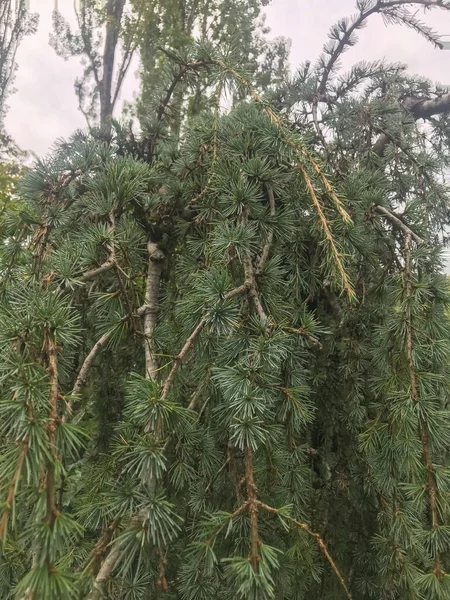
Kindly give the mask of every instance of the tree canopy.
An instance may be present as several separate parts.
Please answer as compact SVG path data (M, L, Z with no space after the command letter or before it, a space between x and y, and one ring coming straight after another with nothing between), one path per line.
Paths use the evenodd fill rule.
M157 31L141 40L143 91L138 108L140 132L109 117L107 128L78 132L25 172L20 184L20 209L7 211L0 221L0 445L1 536L0 597L27 600L211 600L337 600L444 600L450 597L450 357L449 284L441 269L449 224L449 198L445 178L449 165L449 92L410 74L401 64L358 63L345 75L339 69L339 58L373 14L382 14L388 25L407 25L438 46L441 40L419 20L411 4L449 12L449 1L358 0L356 15L334 26L319 61L302 65L293 78L281 74L285 45L270 66L260 69L259 3L148 3L139 25L148 33L157 14ZM231 33L233 16L247 23L248 44L255 48L254 63L242 64L242 47ZM179 36L188 14L200 16L215 33L197 35L194 22ZM234 100L224 109L224 96Z

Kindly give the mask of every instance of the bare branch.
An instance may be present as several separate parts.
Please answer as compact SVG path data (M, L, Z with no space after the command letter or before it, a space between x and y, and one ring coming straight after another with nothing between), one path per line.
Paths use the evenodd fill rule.
M398 217L391 212L386 208L380 205L375 205L374 209L381 214L382 214L394 224L397 228L401 230L408 235L410 235L418 245L425 244L425 241L416 234Z
M273 240L273 229L268 234L266 243L264 247L257 266L256 271L256 275L258 275L263 271L264 267L268 260ZM274 196L273 189L269 186L267 186L267 192L269 200L270 212L270 216L274 217L276 213L275 197Z
M305 524L285 514L281 515L279 510L257 500L260 507L268 512L278 515L282 518L296 525L309 535L314 538L320 549L326 558L340 582L344 590L348 600L352 600L352 597L343 577L338 569L325 544L322 538L318 533L314 532Z
M147 245L148 251L148 267L145 300L145 305L138 310L138 314L142 315L144 319L145 353L146 375L147 379L155 379L156 374L158 369L158 365L154 357L154 349L153 334L157 321L160 280L165 256L155 243L149 241Z
M100 339L96 342L89 353L86 357L80 370L72 391L71 394L73 396L77 395L81 390L87 378L88 373L98 353L105 345L111 336L113 332L108 332L103 334Z
M116 263L115 258L109 257L103 264L96 268L90 270L85 273L76 280L83 283L95 278L105 272L113 268Z
M10 485L8 491L2 516L0 520L0 539L2 539L5 533L8 520L12 507L18 483L24 462L27 455L29 443L29 437L27 436L25 440L21 444L22 447L19 455L19 459Z
M206 313L202 318L186 341L178 355L176 356L175 361L169 374L163 384L162 391L162 397L164 398L167 394L172 384L179 367L182 361L191 347L195 340L206 324L211 313ZM230 299L248 290L248 285L244 284L228 292L224 297L225 300Z

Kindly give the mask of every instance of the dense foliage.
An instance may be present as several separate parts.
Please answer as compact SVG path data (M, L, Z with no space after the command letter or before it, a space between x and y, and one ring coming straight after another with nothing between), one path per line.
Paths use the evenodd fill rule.
M233 43L194 42L162 53L170 64L147 103L140 136L114 122L109 140L101 132L78 133L25 173L20 190L21 210L9 211L1 220L0 377L0 487L2 492L0 598L112 600L309 599L445 600L450 597L450 369L449 287L440 256L449 224L448 192L442 178L449 165L448 95L430 83L407 75L402 65L360 64L344 77L337 69L339 57L372 14L382 13L387 21L409 25L439 43L402 2L359 0L357 16L337 24L317 66L304 65L294 78L262 95L254 88L255 71L243 72ZM201 110L185 113L178 128L169 117L179 84L186 99L195 94L204 72L208 82ZM231 90L236 100L233 110L221 111L222 97ZM450 10L450 3L421 1L415 3ZM433 117L424 128L416 120Z

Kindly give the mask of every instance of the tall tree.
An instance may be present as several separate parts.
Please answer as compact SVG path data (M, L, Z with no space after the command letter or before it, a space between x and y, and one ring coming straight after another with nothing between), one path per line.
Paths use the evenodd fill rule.
M202 0L171 0L167 1L153 0L146 3L143 15L143 35L140 42L141 72L142 89L137 109L142 122L151 117L154 106L155 93L159 90L162 80L167 76L166 71L173 68L173 62L165 51L169 49L182 59L186 59L194 41L211 42L217 46L232 47L233 54L248 77L256 86L267 88L283 80L287 77L289 45L288 39L280 38L270 41L266 37L270 30L266 26L262 10L269 2L265 0L251 0L244 2L233 0L208 1ZM171 101L171 115L167 115L177 130L184 114L197 115L210 100L209 90L211 82L207 72L203 72L193 88L177 87L177 102Z
M449 163L447 93L406 73L403 66L378 63L355 66L347 76L338 73L338 58L371 14L382 13L388 21L410 25L440 43L407 9L413 2L359 0L357 16L334 27L323 60L263 98L227 48L200 43L190 48L188 59L171 50L173 65L161 82L153 125L140 139L116 126L111 140L79 133L25 175L21 190L25 209L2 224L0 332L0 482L3 499L0 532L5 541L0 564L1 597L109 599L267 599L442 600L449 597L450 548L449 443L450 335L448 278L441 274L441 247L449 224L448 191L442 180ZM191 94L206 70L214 90L199 117L172 134L169 111L179 85ZM217 103L225 81L243 101L221 116ZM416 1L417 5L450 11L450 2ZM415 118L432 116L424 129Z
M118 100L121 89L141 36L141 16L146 2L139 0L136 4L136 10L134 14L126 9L127 0L108 0L102 4L94 0L83 0L75 5L79 31L74 34L68 23L58 10L54 10L54 33L51 37L51 42L57 53L66 59L71 56L81 56L85 66L83 76L76 81L75 88L79 103L79 107L86 119L89 126L99 123L104 131L109 131L111 119Z
M7 110L7 106L6 102L8 97L12 92L12 86L17 68L16 59L17 50L24 36L34 33L36 30L38 19L37 14L30 14L27 8L25 0L5 0L1 3L0 10L0 156L3 160L5 154L10 153L13 148L13 141L7 134L4 128L4 120Z

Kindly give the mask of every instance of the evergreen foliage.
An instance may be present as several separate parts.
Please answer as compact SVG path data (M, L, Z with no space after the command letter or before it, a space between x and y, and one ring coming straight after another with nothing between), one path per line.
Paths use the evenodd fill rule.
M261 97L229 48L204 41L164 53L171 64L147 109L152 114L139 138L114 121L112 138L79 132L26 172L19 188L23 205L1 221L0 376L0 538L0 597L40 600L147 600L271 599L440 600L450 598L449 286L443 273L441 252L449 222L448 193L442 177L448 168L448 117L442 109L445 91L407 75L402 65L359 64L345 77L337 71L338 58L370 15L381 12L389 22L412 24L434 40L433 34L406 12L405 2L358 1L358 15L331 30L332 42L315 68L305 65L292 80ZM168 114L179 84L193 93L205 69L212 92L200 114L184 119L181 132L174 132ZM226 115L218 109L226 87L241 99ZM436 116L426 129L414 121L425 109ZM415 2L449 11L449 3Z

